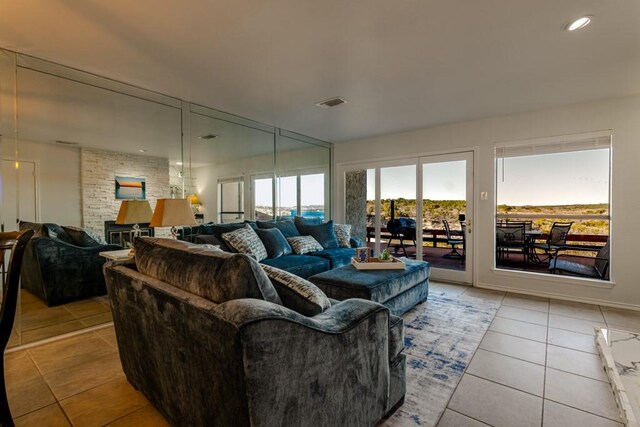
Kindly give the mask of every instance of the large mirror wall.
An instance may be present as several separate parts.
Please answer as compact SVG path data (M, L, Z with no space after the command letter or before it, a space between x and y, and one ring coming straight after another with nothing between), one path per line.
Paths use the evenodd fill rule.
M331 144L177 99L31 57L0 50L0 143L3 165L1 175L2 228L7 231L47 224L39 230L41 243L31 245L24 258L18 314L10 346L26 344L110 322L111 312L106 294L91 284L103 273L99 267L104 260L95 251L74 248L79 229L88 231L109 250L124 243L114 222L122 201L116 195L117 183L125 180L142 182L143 196L154 209L157 199L190 197L197 222L224 223L287 217L298 215L328 218L330 210ZM168 235L167 229L151 229L156 236ZM59 238L47 239L52 233Z

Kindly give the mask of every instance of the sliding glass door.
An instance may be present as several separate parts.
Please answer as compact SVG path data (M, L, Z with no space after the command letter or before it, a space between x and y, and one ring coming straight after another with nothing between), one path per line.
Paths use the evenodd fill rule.
M386 249L394 256L425 260L432 266L432 279L466 283L473 283L472 261L473 235L473 152L463 152L370 164L354 165L344 168L345 222L353 225L353 234L366 240L368 246L377 254Z

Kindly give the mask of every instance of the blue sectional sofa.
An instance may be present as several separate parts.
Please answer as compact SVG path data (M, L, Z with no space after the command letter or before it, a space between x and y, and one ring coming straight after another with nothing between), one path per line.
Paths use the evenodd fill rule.
M227 252L236 252L225 243L222 234L243 228L248 224L256 231L270 254L278 254L279 256L271 255L269 258L259 261L264 264L287 271L303 278L307 278L315 274L348 265L355 254L355 248L363 246L362 240L350 236L347 248L344 240L341 246L334 229L333 221L322 223L297 217L293 220L267 221L248 222L229 224L207 224L200 226L193 240L196 243L204 243L218 245ZM290 248L272 247L279 244L267 239L261 231L276 229L286 238L298 236L311 235L323 246L323 250L302 254L295 254ZM284 245L288 246L285 239Z

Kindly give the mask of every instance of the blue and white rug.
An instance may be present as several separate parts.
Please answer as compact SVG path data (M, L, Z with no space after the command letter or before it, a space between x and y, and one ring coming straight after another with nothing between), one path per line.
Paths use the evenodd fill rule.
M472 297L458 296L447 296L442 293L434 292L424 304L419 305L403 316L405 321L405 353L407 357L407 369L406 376L407 388L404 404L387 420L381 424L385 426L432 426L436 425L468 364L500 306L500 303Z

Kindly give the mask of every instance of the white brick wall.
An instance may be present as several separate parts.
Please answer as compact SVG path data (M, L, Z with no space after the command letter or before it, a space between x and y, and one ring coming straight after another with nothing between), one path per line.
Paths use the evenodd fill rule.
M154 157L82 148L81 151L82 227L91 229L100 235L104 236L104 221L115 220L122 200L115 200L115 176L142 177L146 178L146 196L154 210L157 198L170 198L170 182L169 163L167 158ZM156 236L165 235L168 230L156 230Z

